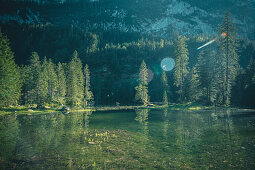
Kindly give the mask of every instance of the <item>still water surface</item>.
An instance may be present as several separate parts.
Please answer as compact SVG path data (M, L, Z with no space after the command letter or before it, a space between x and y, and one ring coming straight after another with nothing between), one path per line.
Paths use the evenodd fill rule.
M255 111L227 110L187 111L157 110L147 110L145 109L133 111L115 111L99 112L71 113L67 115L59 113L40 115L21 115L17 116L11 115L0 116L0 169L113 169L255 169Z

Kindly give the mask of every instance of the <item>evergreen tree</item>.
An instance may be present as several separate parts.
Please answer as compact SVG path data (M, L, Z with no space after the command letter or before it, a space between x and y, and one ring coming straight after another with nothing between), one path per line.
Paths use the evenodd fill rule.
M189 73L188 74L184 84L185 92L185 94L187 101L194 102L196 102L199 98L200 97L202 92L200 91L199 86L199 80L198 78L199 76L197 72L196 67L193 67Z
M167 72L163 71L161 77L162 87L163 101L164 105L168 105L168 99L167 92L169 92L169 87L167 78L166 73Z
M99 39L97 35L95 34L90 34L91 40L90 44L90 48L87 49L87 52L90 53L96 52L98 49Z
M48 64L48 73L49 77L48 82L48 103L52 103L56 101L58 99L56 98L57 92L57 88L58 82L57 75L55 71L55 66L53 62L52 62L50 58Z
M139 83L138 86L135 87L136 92L135 96L135 100L138 101L142 102L144 106L148 106L147 105L149 102L148 89L147 84L148 86L148 72L146 64L144 60L143 60L140 67L139 79Z
M69 62L67 77L67 98L68 104L70 104L72 106L81 106L84 100L84 80L82 68L82 64L79 58L78 59L78 55L77 51L74 51L72 59L70 63Z
M87 63L84 68L85 85L84 95L85 101L85 108L87 105L88 101L91 101L95 98L93 98L93 94L91 90L90 89L90 73Z
M57 86L56 97L57 103L61 104L65 104L66 88L66 78L65 74L64 69L61 63L59 62L57 66Z
M41 64L39 59L39 55L35 52L33 52L30 58L30 62L29 66L25 67L25 71L24 90L25 103L28 104L36 104L38 100L37 85L39 77L41 70Z
M255 62L253 58L251 58L247 67L246 70L245 74L247 75L247 78L246 83L248 87L250 85L248 84L253 84L254 82L253 83L253 78L255 75Z
M36 103L38 108L39 108L46 104L48 95L48 85L49 77L48 64L47 59L45 56L42 66L42 70L39 74L39 76L37 82L36 88L37 98Z
M243 90L242 89L243 99L242 96L234 96L237 98L242 99L237 103L242 103L246 106L255 106L254 102L255 90L255 84L254 80L255 74L255 62L253 58L251 58L249 64L246 69L244 75L244 76L240 77L243 79L236 83L244 83Z
M231 20L230 15L229 13L226 13L222 24L219 29L219 34L224 33L228 35L224 38L220 38L219 41L219 49L218 66L218 74L219 72L218 81L218 86L219 84L218 91L218 95L222 100L221 104L225 105L229 105L230 104L231 92L232 87L235 79L240 68L238 63L239 57L237 53L238 44L237 41L236 34L236 30Z
M21 91L21 78L20 71L19 67L15 64L13 51L12 53L10 46L9 41L6 36L4 36L0 31L0 107L3 106L13 105L17 104L18 101L20 97Z
M165 71L162 71L161 79L162 85L163 92L164 91L168 91L169 89L168 81L167 76Z
M214 69L215 71L215 56L212 55L205 52L205 50L201 50L198 57L198 62L195 67L194 70L195 75L197 72L197 92L201 102L202 102L205 104L210 104L214 102L215 98L215 81L216 79L215 74L216 76Z
M167 93L168 92L164 91L163 96L163 104L166 106L168 106L168 100Z
M185 41L185 37L179 36L178 39L175 50L175 57L176 55L175 64L176 64L174 70L174 84L179 88L178 92L180 96L179 100L182 102L184 101L184 82L186 77L188 73L188 59L189 61L188 55L188 51L187 46Z

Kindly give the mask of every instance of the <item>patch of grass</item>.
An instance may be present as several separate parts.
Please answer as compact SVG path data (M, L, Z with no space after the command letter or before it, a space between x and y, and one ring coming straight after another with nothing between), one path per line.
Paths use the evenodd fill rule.
M100 106L96 107L78 108L71 108L69 112L71 113L74 112L79 112L98 111L107 111L122 110L126 110L147 109L160 109L167 108L171 110L204 110L213 109L216 107L214 106L204 106L200 104L194 103L188 102L190 103L178 104L172 104L167 106L165 105L158 105L140 106ZM54 104L56 105L51 105L45 106L45 109L36 109L36 105L28 106L12 106L1 108L0 109L0 115L11 114L29 114L27 115L36 114L41 114L59 112L61 111L62 106L58 105ZM221 106L217 108L235 108L233 107L228 107Z
M191 108L187 108L190 110L201 110L201 107L189 107Z
M36 109L36 106L10 106L8 107L0 108L0 115L13 114L27 115L42 114L57 112L60 110L56 108L51 108L47 106L46 105L45 109Z

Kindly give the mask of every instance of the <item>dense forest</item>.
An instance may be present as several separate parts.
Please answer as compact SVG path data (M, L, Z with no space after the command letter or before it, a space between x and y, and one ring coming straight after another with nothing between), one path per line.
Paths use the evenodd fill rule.
M111 31L99 33L88 30L81 30L69 27L61 28L43 25L23 26L4 26L4 30L9 29L24 31L19 36L30 35L30 41L24 42L10 42L4 33L0 33L0 107L20 104L23 105L31 105L35 104L39 107L55 104L61 104L76 107L85 107L89 105L114 105L118 102L122 105L133 105L140 104L147 105L151 102L160 102L166 105L170 103L185 103L189 102L207 105L217 105L254 106L255 86L255 74L254 45L248 40L243 40L238 38L235 26L231 20L231 15L227 12L218 30L218 34L227 33L226 37L198 51L195 48L213 37L199 36L187 36L177 35L167 39L144 35L124 33ZM174 59L176 65L172 71L164 71L160 66L160 61L167 56ZM27 53L32 48L34 52L28 58ZM14 52L18 54L24 58L14 56ZM64 57L67 53L71 57Z

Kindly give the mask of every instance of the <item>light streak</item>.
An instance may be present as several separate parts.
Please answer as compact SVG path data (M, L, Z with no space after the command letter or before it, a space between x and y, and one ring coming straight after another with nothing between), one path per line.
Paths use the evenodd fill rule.
M206 46L211 44L216 41L220 38L225 38L227 35L227 33L221 33L219 36L214 39L199 47L196 49L198 50Z

